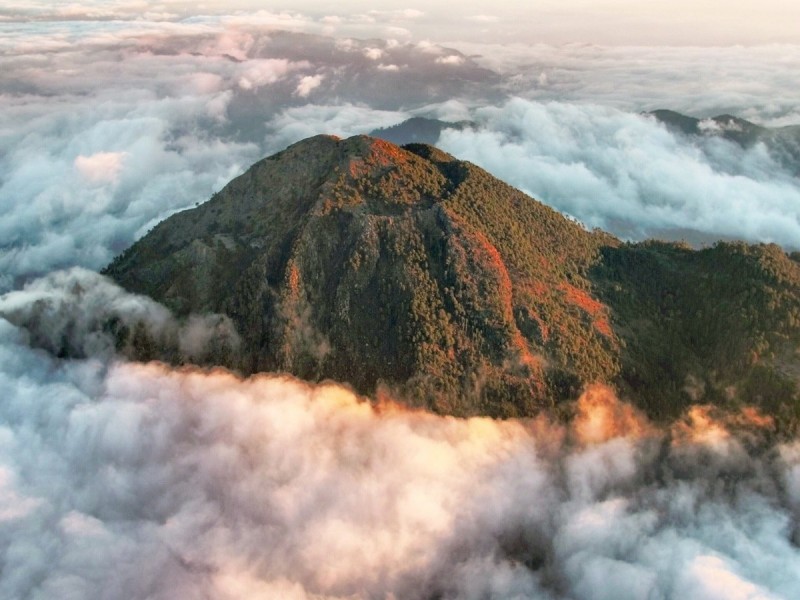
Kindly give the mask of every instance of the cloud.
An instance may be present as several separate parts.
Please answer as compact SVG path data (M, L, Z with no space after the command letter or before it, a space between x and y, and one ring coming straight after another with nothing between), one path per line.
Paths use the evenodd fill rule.
M464 63L464 57L457 55L449 55L442 57L438 57L435 62L438 64L453 65L459 65Z
M149 298L128 293L101 275L81 268L74 268L69 270L53 272L28 284L22 289L0 296L0 317L26 330L31 346L44 349L56 356L84 358L92 357L110 360L119 355L147 360L160 359L176 363L191 362L195 364L236 364L230 359L239 348L240 340L230 319L218 314L194 315L180 321L174 318L167 309Z
M312 66L308 61L294 62L283 59L255 59L246 61L245 65L241 71L241 76L238 83L239 87L246 90L251 90L280 81L284 77L290 72L302 69L307 69Z
M74 162L75 167L82 176L88 181L92 183L103 183L116 182L119 174L123 166L123 162L126 156L126 152L99 152L89 156L79 155Z
M708 243L723 237L765 242L775 242L796 250L800 244L800 181L773 158L762 144L748 149L714 136L690 139L675 135L651 118L600 106L533 102L515 98L502 106L476 110L477 129L445 130L438 145L457 156L476 163L502 179L591 227L600 227L628 239L663 237Z
M319 87L324 79L324 75L314 75L312 76L305 76L300 79L296 89L296 94L302 98L308 97L311 92Z
M263 598L475 597L572 599L666 597L673 593L688 599L747 597L795 597L800 590L800 560L791 524L798 517L800 454L795 441L772 447L756 425L743 436L712 416L681 421L679 431L655 427L603 387L592 388L577 402L575 422L463 420L406 410L384 398L375 405L336 384L312 385L283 376L264 374L243 380L231 374L127 362L100 354L80 360L59 358L29 346L36 323L27 319L16 327L0 317L0 383L5 391L0 415L0 555L7 567L0 582L3 597L26 597L38 593L68 598ZM54 276L0 299L3 310L46 313L62 322L89 323L98 307L107 306L121 316L159 312L154 302L125 294L91 273L77 271ZM726 433L725 444L703 434L709 427Z
M322 105L308 104L303 106L287 109L278 114L267 123L269 133L270 151L276 152L297 141L319 134L330 134L342 137L368 133L374 129L397 124L410 117L410 113L398 111L381 111L357 105Z
M0 254L0 291L10 290L49 270L79 265L98 270L164 217L201 202L256 160L281 148L280 143L294 134L270 129L285 111L299 110L310 101L339 103L342 115L327 109L328 126L322 130L346 130L351 106L358 104L364 122L358 133L386 124L386 115L397 109L449 98L471 83L485 80L488 74L470 62L443 76L432 55L409 44L338 39L274 29L290 18L303 30L303 18L295 14L255 14L250 18L217 16L199 17L178 22L124 21L17 23L0 41L5 64L0 81Z
M767 125L786 125L800 123L797 107L800 103L800 91L791 76L800 66L796 45L781 45L709 47L663 46L607 46L583 43L561 44L487 44L464 41L455 45L464 54L475 57L481 65L504 74L509 94L540 102L552 101L610 106L624 111L635 112L667 108L700 118L729 113Z
M465 17L466 20L484 24L491 24L499 22L501 19L495 15L478 14Z

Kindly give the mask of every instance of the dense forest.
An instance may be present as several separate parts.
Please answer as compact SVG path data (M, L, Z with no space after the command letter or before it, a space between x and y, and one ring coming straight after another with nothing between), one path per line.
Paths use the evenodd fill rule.
M218 311L231 317L243 341L243 351L217 361L240 372L285 371L312 380L330 378L351 383L360 393L388 392L410 403L454 415L526 416L543 410L564 411L586 383L609 382L656 419L676 417L689 403L710 403L722 407L757 406L777 418L780 431L795 430L799 425L797 379L800 369L800 263L777 246L722 243L698 251L682 244L656 242L624 243L599 230L590 231L478 168L421 143L400 147L361 135L346 140L318 135L256 164L201 206L170 217L114 261L105 272L129 290L151 295L180 315Z

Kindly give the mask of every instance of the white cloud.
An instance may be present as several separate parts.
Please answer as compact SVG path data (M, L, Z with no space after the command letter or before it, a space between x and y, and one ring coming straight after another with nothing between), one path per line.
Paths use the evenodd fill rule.
M640 239L648 236L682 238L708 242L724 237L778 243L794 249L800 246L800 185L794 176L771 158L762 144L746 150L731 142L714 137L690 140L675 136L653 119L598 106L557 103L539 103L515 98L501 107L479 109L475 114L479 128L460 131L446 130L438 145L462 159L473 161L502 179L592 227L600 227L627 238Z
M419 19L426 14L422 11L417 9L405 8L407 9L387 10L373 10L369 11L369 15L382 20L387 20L391 21L396 20L412 20Z
M797 46L784 45L712 47L614 47L580 43L559 45L539 44L484 44L461 42L456 47L464 54L475 57L482 65L506 74L509 93L532 100L599 104L633 112L667 108L697 117L708 117L728 113L764 124L784 125L800 123L795 109L800 103L800 89L795 84L793 75L800 67L800 53ZM547 86L537 85L541 73L547 73Z
M296 94L302 98L305 98L309 96L311 92L319 87L324 79L324 75L319 74L317 75L305 76L301 78L296 88Z
M438 64L453 65L460 65L464 63L464 57L457 55L447 55L449 56L439 57L434 61Z
M477 23L492 24L497 23L501 20L497 15L478 14L465 17L466 20L472 21Z
M293 62L286 59L255 59L248 60L242 65L238 82L239 87L246 90L251 90L280 81L289 73L296 70L310 68L311 64L307 61Z
M75 158L74 165L80 174L88 181L92 183L112 183L117 181L119 174L122 169L127 153L123 152L99 152L88 156L80 155Z
M79 271L54 275L12 295L0 296L0 313L36 315L16 328L0 317L0 489L0 555L9 569L0 579L3 597L49 596L123 598L207 597L216 600L280 597L476 597L571 599L667 597L674 592L690 600L723 597L795 597L800 590L800 553L792 542L791 524L800 500L786 482L798 472L798 453L793 445L749 453L733 433L722 446L691 431L709 424L686 420L687 435L667 435L618 402L606 388L592 388L577 406L577 421L568 426L540 419L527 422L448 418L387 405L376 407L335 384L313 386L285 377L264 374L244 381L228 373L170 369L163 365L112 361L102 355L84 360L59 360L28 345L47 318L85 335L98 306L110 305L124 319L141 313L170 317L150 300L125 294L95 275ZM727 483L714 486L709 469Z
M269 152L276 152L297 141L319 134L329 134L344 137L367 133L374 129L397 124L410 117L410 113L395 111L382 111L355 105L320 105L308 104L304 106L286 109L271 119L268 124L269 134Z

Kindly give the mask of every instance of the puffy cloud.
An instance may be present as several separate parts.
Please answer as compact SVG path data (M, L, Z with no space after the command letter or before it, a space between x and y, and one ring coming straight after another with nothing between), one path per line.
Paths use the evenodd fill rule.
M192 315L184 321L177 321L166 308L148 298L127 293L112 282L98 274L81 268L54 272L0 298L0 317L26 330L30 344L58 356L103 358L107 360L118 355L199 364L218 361L239 349L239 338L229 317L214 314Z
M74 162L75 167L86 180L93 183L116 182L120 171L121 171L126 154L125 152L99 152L89 156L79 155Z
M652 118L600 106L557 103L540 103L515 98L502 106L476 110L477 128L445 131L438 145L459 157L475 162L497 176L592 227L600 227L627 238L664 237L701 243L727 237L778 243L788 248L800 247L800 181L773 158L762 144L747 149L715 136L690 139L674 135Z
M238 84L242 88L246 90L252 90L279 81L290 72L300 69L306 69L311 67L310 63L306 61L298 62L294 63L285 59L255 59L246 61L241 71L241 75Z
M447 55L449 56L438 57L435 62L438 64L453 65L461 65L464 61L464 57L457 55Z
M366 48L364 51L364 55L371 60L378 60L382 57L384 53L382 49L376 48Z
M305 76L301 78L297 85L296 91L295 93L302 98L308 97L311 92L319 87L324 79L324 75L315 75L311 76Z
M409 112L381 111L357 105L322 105L308 104L283 111L271 119L268 124L270 151L276 152L297 141L319 134L331 134L343 137L366 133L374 129L398 124L410 116Z
M272 126L289 110L286 122L311 99L331 94L341 106L341 116L326 108L327 126L311 122L304 130L335 132L355 129L346 123L356 102L364 123L352 133L363 133L386 123L387 115L398 108L445 99L464 87L465 82L486 80L486 73L471 62L443 76L432 55L408 44L344 40L275 30L283 21L274 15L259 14L252 17L204 17L175 22L122 21L14 23L0 40L3 68L0 84L0 244L0 292L20 286L31 277L76 264L98 270L167 215L200 202L257 159L282 148L281 142L294 136L293 131L276 131ZM366 54L381 52L382 59L373 61ZM369 106L381 107L371 115Z
M19 328L0 318L0 384L5 389L0 418L0 556L7 566L0 583L3 597L25 597L38 593L68 598L154 598L367 597L648 598L679 594L683 599L795 597L800 590L800 558L791 524L800 506L797 441L773 448L756 426L743 437L710 415L681 422L680 430L658 429L604 388L592 388L577 402L575 422L463 420L410 411L385 399L374 404L335 384L313 385L268 373L244 380L228 374L112 360L101 353L83 360L60 359L29 346L37 322L18 319ZM4 311L49 313L51 321L89 324L97 307L108 306L119 315L168 314L151 301L126 294L85 271L54 276L0 299ZM727 433L724 445L702 434L709 426ZM72 336L92 328L73 326Z

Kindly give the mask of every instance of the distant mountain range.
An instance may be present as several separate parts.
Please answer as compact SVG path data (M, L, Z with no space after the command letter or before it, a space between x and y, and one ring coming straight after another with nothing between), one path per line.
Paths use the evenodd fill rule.
M674 132L692 138L709 138L716 137L733 142L744 148L750 148L762 142L773 159L793 174L800 176L800 126L791 126L776 128L764 127L738 117L726 114L704 119L695 118L671 110L659 109L645 114L653 117ZM448 129L460 130L471 127L477 127L476 123L469 121L450 122L426 117L413 117L394 126L372 130L369 135L400 145L419 143L435 145L439 142L442 132Z
M779 428L790 431L800 423L800 402L796 382L800 367L800 258L774 246L724 242L698 252L682 245L654 242L627 245L601 230L589 231L477 167L422 143L402 147L364 135L346 139L317 135L257 163L204 204L168 218L110 264L105 273L130 290L149 295L182 315L215 311L230 316L242 339L241 352L220 361L241 372L284 371L312 380L330 378L351 383L358 391L372 394L381 389L441 413L460 415L525 416L546 409L562 411L586 382L610 382L655 418L676 416L690 402L709 402L730 408L753 403L778 416ZM141 342L133 354L142 359L158 357L158 349Z
M719 137L733 142L745 148L750 148L759 143L763 143L774 160L796 175L800 175L800 126L791 126L776 128L767 128L738 117L726 114L704 119L699 119L668 110L661 109L648 113L673 131L692 137Z
M474 122L466 121L451 122L423 117L413 117L393 126L370 131L369 135L398 145L417 143L437 145L442 132L447 129L461 130L468 127L474 126Z

